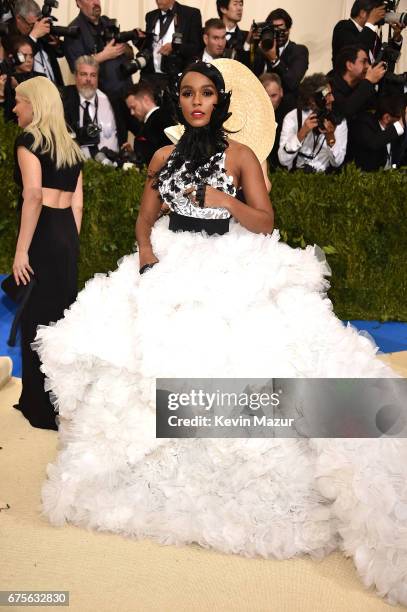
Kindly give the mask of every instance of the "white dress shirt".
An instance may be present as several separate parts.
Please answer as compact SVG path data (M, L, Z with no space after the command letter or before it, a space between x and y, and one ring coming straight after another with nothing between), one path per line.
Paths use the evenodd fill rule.
M153 55L154 71L157 73L162 73L161 66L162 58L163 56L159 53L162 46L168 43L172 43L173 35L175 32L175 28L174 17L172 16L172 20L170 26L165 34L161 40L159 36L160 34L160 21L158 18L154 30ZM166 12L161 11L162 15Z
M34 59L33 70L42 74L48 78L55 83L55 77L50 61L49 57L46 51L41 49L35 54ZM34 43L38 43L36 37L30 36Z
M203 62L207 62L210 63L215 59L207 52L206 47L203 52L202 59Z
M329 166L338 167L343 163L346 153L348 134L348 130L346 120L344 120L336 127L335 136L336 143L331 147L327 144L324 133L316 136L313 131L309 132L302 143L299 140L297 135L299 130L297 119L297 109L288 113L284 119L281 134L278 155L281 164L286 168L291 169L296 157L296 167L300 168L307 164L319 172L324 172ZM302 125L313 111L309 110L302 110Z
M86 101L90 102L89 113L92 120L95 120L96 110L96 94L98 103L97 114L97 120L98 124L102 129L100 136L100 140L99 149L106 147L117 152L119 151L116 122L112 108L108 98L99 88L92 99L87 100L80 94L80 107L79 126L83 127L83 119L84 111L86 107L85 103ZM82 147L82 150L87 158L91 157L88 147Z

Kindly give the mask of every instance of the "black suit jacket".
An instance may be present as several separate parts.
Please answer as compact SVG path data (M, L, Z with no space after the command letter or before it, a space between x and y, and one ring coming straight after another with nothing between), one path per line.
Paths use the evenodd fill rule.
M360 32L351 18L346 20L342 20L336 24L333 32L332 45L332 61L334 68L336 58L339 52L344 46L353 45L359 45L363 47L369 55L369 51L371 51L375 59L377 57L382 47L382 43L376 32L369 27L365 26ZM401 51L401 45L397 45L394 41L390 41L390 46L395 49Z
M335 100L335 110L348 120L354 118L358 113L375 108L377 96L375 87L371 82L366 79L362 80L355 88L351 88L347 82L338 74L334 73L331 79L331 85Z
M172 144L165 134L164 129L170 126L174 123L167 115L163 109L159 108L152 113L141 129L140 133L135 139L134 146L134 150L140 154L145 164L149 164L155 152L162 147L168 145Z
M297 97L299 85L303 78L308 68L309 62L309 52L306 46L297 44L290 41L280 57L280 62L274 68L259 49L256 53L253 68L254 73L259 77L267 68L267 72L272 72L276 73L280 76L285 94L290 93Z
M250 61L250 52L244 50L244 45L246 41L248 35L248 31L243 31L236 25L236 30L227 41L226 48L224 56L241 62L248 66Z
M398 135L396 128L392 125L383 131L376 116L370 113L363 113L358 118L358 120L353 122L349 132L349 142L348 155L349 161L354 161L358 167L365 171L375 171L381 168L384 168L387 162L388 154L387 145L391 143L392 157L392 164L399 164L404 137Z
M173 9L174 10L175 30L183 35L183 41L180 48L179 69L182 70L197 56L203 48L202 29L202 20L200 10L187 6L175 2ZM146 32L154 32L156 24L159 19L161 11L158 9L146 13ZM143 71L143 74L150 74L155 72L152 58L147 65ZM163 57L161 64L161 68L163 72L167 72L168 64L168 58ZM152 41L144 46L152 51L153 46Z
M284 96L275 112L275 117L277 125L275 141L271 152L268 158L269 168L272 173L276 169L282 167L279 161L278 156L279 143L281 135L283 122L286 115L291 111L297 106L296 99L291 95L289 94Z
M64 41L64 51L71 71L74 72L75 62L81 55L91 55L102 51L105 45L98 32L98 30L80 11L79 15L68 25L79 27L81 35L77 38L70 38L66 37ZM99 88L111 97L121 97L132 83L131 78L121 79L119 67L122 63L126 63L126 57L123 55L118 58L106 61L100 64L99 79ZM103 15L100 19L100 28L108 18Z
M65 120L72 130L75 131L79 124L80 114L80 99L79 94L75 85L71 85L63 88L61 92L65 115ZM127 128L124 118L117 105L116 101L109 98L115 118L116 124L118 142L120 146L127 141Z

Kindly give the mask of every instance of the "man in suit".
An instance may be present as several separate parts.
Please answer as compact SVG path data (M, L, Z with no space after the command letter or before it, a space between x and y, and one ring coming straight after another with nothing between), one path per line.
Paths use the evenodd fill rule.
M282 129L283 121L286 115L296 107L296 100L289 94L285 96L280 77L274 73L264 73L259 79L270 98L274 109L277 127L275 140L273 148L268 158L269 167L271 171L273 171L282 166L279 162L278 155L279 143Z
M160 89L164 89L171 77L175 77L180 72L202 51L202 19L199 9L183 5L173 0L156 0L158 8L146 14L146 32L155 34L151 39L147 38L144 48L151 51L151 58L142 72L142 78L149 81L152 85Z
M217 11L220 19L223 21L226 31L226 49L225 56L236 60L248 65L250 48L251 34L247 31L240 30L238 23L242 20L243 14L243 0L216 0Z
M338 54L343 47L351 45L357 45L364 48L368 54L370 60L373 64L382 48L382 43L377 31L377 25L384 19L386 12L385 5L377 6L377 0L356 0L353 5L351 11L351 18L337 23L334 29L332 43L332 60L334 68ZM394 32L390 45L399 52L401 50L402 42L402 37L401 33L402 27L398 24L392 25Z
M376 113L362 113L352 125L349 136L349 159L354 161L358 167L365 171L375 171L383 168L387 169L397 166L401 160L402 150L405 139L406 113L405 102L401 96L393 97L383 97L379 99Z
M127 89L132 83L130 78L125 79L121 77L119 68L121 64L127 62L125 54L126 44L116 44L115 39L106 43L103 37L103 32L106 25L110 20L106 17L101 15L101 7L100 0L77 0L76 4L80 10L79 15L69 24L80 28L80 36L76 38L66 38L64 42L65 55L72 72L75 72L75 63L78 58L85 55L93 55L100 66L99 83L100 89L111 97L122 97Z
M41 10L38 4L33 0L16 0L14 7L14 18L8 25L10 39L17 35L28 36L33 44L34 54L34 71L47 77L51 80L58 86L63 86L64 83L58 61L58 58L64 55L61 43L57 38L50 36L50 24L48 18L42 18ZM8 41L6 37L3 42L6 49L8 46Z
M154 91L151 85L147 82L142 81L129 89L126 96L126 103L131 115L137 119L142 125L142 127L134 142L134 149L144 164L148 165L156 151L162 147L171 144L171 142L164 133L164 129L175 123L163 109L157 105L154 95Z
M224 54L226 46L226 28L222 20L214 18L206 21L204 29L203 39L205 47L200 58L204 61L209 63L218 58L224 57Z
M107 95L98 88L99 66L94 56L82 56L76 60L75 69L75 85L68 86L63 89L62 94L66 122L77 135L77 140L86 156L94 158L101 149L105 147L117 152L127 139L127 130L124 119L115 100L110 100ZM89 125L99 134L93 138L86 133L86 129Z
M298 88L308 68L309 62L309 52L306 46L297 44L289 40L290 32L293 22L289 14L283 9L279 8L271 12L267 18L267 22L273 25L278 32L273 47L269 50L264 50L260 41L254 60L253 71L258 77L265 72L270 72L277 73L281 79L284 92L297 98L298 92Z
M377 99L376 86L383 78L386 72L385 67L382 62L374 66L370 64L366 50L362 47L355 45L351 45L342 49L338 55L336 62L336 69L331 78L331 83L335 100L334 109L348 120L353 120L361 111L368 110L375 108Z

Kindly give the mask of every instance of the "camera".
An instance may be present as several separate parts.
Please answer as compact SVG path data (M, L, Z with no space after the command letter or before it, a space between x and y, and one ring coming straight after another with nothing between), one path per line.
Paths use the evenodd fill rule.
M18 52L9 56L4 60L0 62L0 75L14 76L16 67L22 65L25 61L24 54Z
M110 19L106 18L103 23L103 30L101 36L105 44L106 44L114 40L118 43L126 43L131 42L137 47L140 40L137 28L129 31L120 31L120 26L118 26L116 19Z
M267 22L257 22L253 21L252 25L253 33L256 34L260 38L262 49L266 51L270 51L273 47L276 40L277 42L277 46L280 46L281 39L284 39L285 35L285 31L280 28L275 28L271 23Z
M124 63L119 66L120 76L125 79L141 70L145 67L152 56L152 52L146 49L139 52L134 59L129 62Z
M55 26L54 22L58 20L52 15L52 9L58 8L59 4L58 0L45 0L41 12L41 19L47 18L51 26L50 35L58 37L64 37L77 38L80 33L80 28L75 26L69 27Z
M100 144L100 135L103 129L95 122L93 122L83 127L78 126L75 130L75 138L80 146L96 146Z
M144 164L144 163L140 155L134 152L128 151L122 148L118 153L106 147L104 147L95 155L95 160L103 165L112 166L118 168L122 168L126 164L131 164L139 168L141 168Z
M319 130L325 130L325 126L324 124L325 120L330 121L334 126L338 126L343 121L343 117L337 113L327 108L326 98L330 90L326 87L318 89L314 96L314 100L317 108L314 112L318 121L318 126L316 130L319 134Z
M375 4L376 7L385 6L386 14L383 20L377 24L382 27L386 23L397 23L403 26L407 26L407 12L397 12L398 7L400 3L400 0L377 0Z
M394 74L394 68L400 56L400 51L392 47L388 44L384 44L376 59L375 65L376 65L383 61L386 73L383 79L384 85L384 90L386 84L398 85L402 88L407 85L407 72L400 74Z

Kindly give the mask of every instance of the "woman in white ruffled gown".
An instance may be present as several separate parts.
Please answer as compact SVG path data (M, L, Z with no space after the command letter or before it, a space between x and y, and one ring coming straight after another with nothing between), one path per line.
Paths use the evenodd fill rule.
M230 102L220 71L201 62L185 73L180 82L180 108L187 128L177 147L162 148L152 160L137 225L139 252L124 258L115 272L92 279L60 322L38 330L36 345L60 415L60 451L56 462L48 467L48 478L43 489L43 510L54 524L70 523L173 544L196 543L225 552L282 559L305 553L320 558L338 547L352 557L366 587L374 585L380 595L407 604L407 449L403 440L317 439L156 439L155 434L155 379L177 377L390 377L395 375L377 358L373 343L336 319L326 294L328 266L316 256L314 248L292 249L279 241L259 162L249 148L225 138L222 128ZM168 204L172 213L155 223L162 201ZM237 187L244 187L247 206L235 200Z

